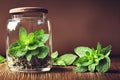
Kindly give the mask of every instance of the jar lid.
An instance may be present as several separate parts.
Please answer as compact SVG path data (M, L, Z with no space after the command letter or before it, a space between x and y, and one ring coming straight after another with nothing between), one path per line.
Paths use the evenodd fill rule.
M9 13L12 14L27 13L28 12L39 12L48 13L48 10L44 8L38 7L20 7L18 8L14 8L9 10Z

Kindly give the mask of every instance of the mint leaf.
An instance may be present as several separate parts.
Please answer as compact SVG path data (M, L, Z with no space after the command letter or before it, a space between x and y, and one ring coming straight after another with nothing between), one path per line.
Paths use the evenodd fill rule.
M105 59L100 60L99 65L96 66L96 70L99 72L104 72L108 71L108 70L110 67L110 58L108 57L103 58Z
M95 68L96 64L91 64L88 66L88 70L91 72L94 72L95 70Z
M93 59L90 59L86 56L85 56L78 58L74 63L74 65L81 66L88 66L93 63Z
M32 50L27 54L30 54L34 56L38 55L39 53L39 47L38 49Z
M34 33L29 33L27 38L29 42L28 43L28 44L33 42L34 37Z
M45 32L42 28L41 30L37 31L34 33L35 37L35 39L40 40L43 36Z
M88 62L81 63L81 66L88 66L94 62L91 60L86 61Z
M46 32L42 29L38 31L37 31L34 33L35 37L39 39L41 34L42 35Z
M41 40L40 41L44 43L47 41L48 41L49 37L49 34L44 34Z
M0 57L0 64L5 62L6 60L1 54Z
M82 57L78 59L74 62L74 65L78 64L77 63L81 64L88 61L87 57L85 56L83 57Z
M57 60L56 65L62 66L66 66L66 63L65 62L61 60Z
M32 57L32 54L27 54L26 57L27 61L30 61Z
M49 52L49 48L47 46L43 46L39 48L39 51L38 58L41 59L45 58L48 54Z
M110 45L102 49L101 53L105 56L109 56L109 55L111 51L112 46Z
M26 40L27 36L27 30L26 32L25 28L21 27L19 31L19 37L20 41L24 42Z
M100 43L98 41L97 46L97 53L99 54L101 51L102 47Z
M58 51L56 51L51 54L51 58L54 59L58 57Z
M21 57L25 55L27 51L21 50L20 50L18 51L14 54L15 59L16 58L17 58Z
M70 65L73 64L74 61L76 60L77 56L73 54L69 54L69 53L61 55L62 56L58 56L58 51L54 51L56 52L53 52L51 56L53 65L64 66Z
M81 66L77 67L74 69L76 73L77 72L85 72L89 69L86 67Z
M78 47L74 49L75 53L79 56L81 57L86 55L86 51L89 51L87 52L91 53L91 49L87 47Z
M66 65L71 65L77 57L76 55L70 54L65 54L61 56L60 55L59 60L64 61Z
M34 50L40 46L37 44L29 44L28 49L29 50Z
M35 50L28 51L26 57L27 61L30 61L33 55L34 56L35 56L39 54L39 48Z

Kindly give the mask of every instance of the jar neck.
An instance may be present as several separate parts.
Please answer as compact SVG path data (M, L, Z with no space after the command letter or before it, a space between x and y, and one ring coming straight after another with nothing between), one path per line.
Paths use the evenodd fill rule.
M46 14L41 12L36 12L38 13L32 12L34 13L24 13L16 14L12 14L11 18L13 19L17 18L21 18L25 17L24 18L30 17L33 18L31 17L35 18L33 17L42 18L46 18Z

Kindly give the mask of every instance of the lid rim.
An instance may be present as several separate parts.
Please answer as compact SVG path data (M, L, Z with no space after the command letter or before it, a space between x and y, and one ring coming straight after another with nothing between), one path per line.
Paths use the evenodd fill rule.
M12 14L27 13L30 12L39 12L48 13L48 10L46 8L40 7L17 7L19 8L14 8L9 10L9 13Z

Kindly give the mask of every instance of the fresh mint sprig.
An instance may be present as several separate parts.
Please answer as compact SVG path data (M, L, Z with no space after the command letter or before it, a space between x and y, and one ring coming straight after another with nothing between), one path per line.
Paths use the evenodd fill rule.
M75 53L80 57L74 62L74 65L78 66L75 68L76 73L77 72L84 72L88 71L93 72L97 71L100 72L104 72L108 71L108 70L110 67L110 60L109 55L111 51L112 46L110 45L104 48L103 49L101 45L98 41L97 47L96 51L93 47L92 49L87 47L83 47L82 45L82 47L78 47L74 49Z
M60 56L58 55L58 51L55 51L54 54L53 52L51 56L53 65L62 66L66 66L70 65L74 62L77 57L76 55L69 53L64 54Z
M39 59L42 59L46 57L48 55L49 51L48 45L47 47L45 44L48 40L49 38L49 34L46 34L44 30L42 29L38 31L29 33L28 34L25 28L21 27L19 31L19 39L17 41L10 45L9 51L8 55L9 53L9 56L11 56L15 58L19 58L25 56L27 61L30 61L34 55L36 57Z

